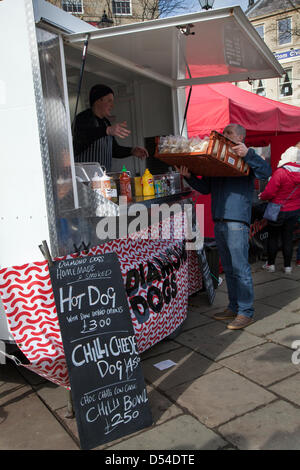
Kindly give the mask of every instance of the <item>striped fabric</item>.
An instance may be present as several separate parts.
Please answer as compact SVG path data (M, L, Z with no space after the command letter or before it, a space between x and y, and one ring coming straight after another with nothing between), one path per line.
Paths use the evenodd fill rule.
M91 162L99 162L102 167L103 165L108 173L111 169L112 161L112 148L113 140L112 136L105 136L95 141L86 149L78 155L76 155L76 161L84 163Z

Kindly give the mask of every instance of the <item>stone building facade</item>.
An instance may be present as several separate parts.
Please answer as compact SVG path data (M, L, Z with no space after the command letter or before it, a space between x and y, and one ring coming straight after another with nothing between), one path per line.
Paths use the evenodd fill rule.
M289 104L300 106L300 0L259 0L255 2L249 2L249 7L246 14L258 33L263 39L284 69L286 74L281 78L277 78L261 80L254 80L252 84L248 84L245 82L237 84L239 87L266 97L275 100Z
M83 20L88 22L97 27L115 26L144 20L145 13L145 9L144 5L148 3L141 0L46 0L52 4L67 11ZM153 0L153 6L158 5L157 1ZM103 21L103 15L106 14L105 21Z

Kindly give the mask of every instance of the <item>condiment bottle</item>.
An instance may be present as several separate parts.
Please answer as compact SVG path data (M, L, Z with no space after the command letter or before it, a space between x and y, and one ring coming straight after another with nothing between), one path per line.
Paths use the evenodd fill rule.
M124 196L126 197L128 202L132 201L131 181L130 177L127 172L125 165L123 165L122 172L120 178L120 195Z
M175 194L176 190L175 185L175 176L173 172L172 171L169 175L169 188L170 194Z
M150 196L155 195L155 191L154 186L153 177L149 170L147 168L142 178L143 190L143 195L146 196Z
M101 182L101 193L105 198L110 199L111 199L111 178L107 175L105 171L102 177L100 178Z
M162 177L160 176L156 176L154 177L154 181L155 191L156 195L161 196L163 194Z
M143 195L142 182L142 178L141 176L137 176L134 178L135 190L135 196L141 196Z
M96 171L94 175L94 176L91 181L91 186L93 190L101 190L101 179L98 173Z
M162 179L162 190L164 195L168 195L168 189L169 189L167 180L166 176L163 176Z
M112 176L111 179L111 191L110 189L111 198L112 202L116 203L118 202L118 198L117 185L115 180Z

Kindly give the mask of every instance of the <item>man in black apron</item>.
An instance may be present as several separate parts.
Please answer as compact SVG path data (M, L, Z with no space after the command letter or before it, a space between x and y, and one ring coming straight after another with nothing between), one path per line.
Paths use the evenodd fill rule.
M112 157L119 158L124 158L132 155L142 159L148 157L148 153L146 149L142 147L130 147L120 146L114 137L125 138L131 134L125 121L121 123L111 124L108 118L111 114L114 102L114 94L112 89L104 85L96 84L90 91L89 99L90 103L90 108L77 115L75 119L73 141L75 162L98 162L105 167L107 172L111 170L112 161Z

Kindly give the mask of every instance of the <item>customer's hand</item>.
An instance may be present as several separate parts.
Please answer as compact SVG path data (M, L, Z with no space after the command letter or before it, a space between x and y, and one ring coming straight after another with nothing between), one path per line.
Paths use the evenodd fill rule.
M139 146L132 148L132 155L143 160L149 156L148 151L143 147L137 147Z
M240 143L236 145L232 147L232 148L239 157L244 158L246 155L248 151L248 150L247 146L243 143Z
M118 137L122 139L128 137L131 133L131 132L127 127L127 123L125 120L124 122L118 123L115 124L107 127L106 130L107 135L114 136Z
M191 173L189 172L188 168L184 166L180 166L180 167L175 166L176 170L183 176L189 179L191 177Z

